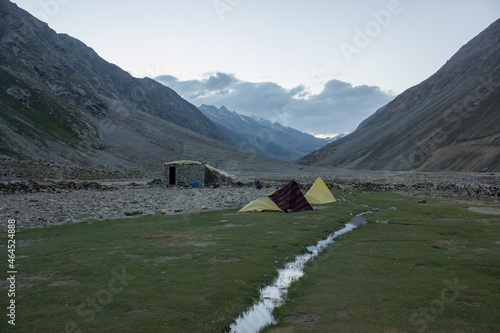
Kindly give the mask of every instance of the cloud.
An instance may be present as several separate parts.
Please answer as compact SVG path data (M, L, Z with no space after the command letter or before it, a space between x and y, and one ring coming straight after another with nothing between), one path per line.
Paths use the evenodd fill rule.
M194 80L180 81L169 74L154 78L174 90L190 102L198 106L202 104L224 106L233 111L248 115L253 115L266 118L311 134L347 133L353 131L361 122L372 114L379 108L393 99L395 95L382 91L379 87L366 85L354 86L349 83L337 80L331 80L325 83L323 89L319 94L311 95L303 84L288 90L274 82L248 82L239 80L232 74L218 72L200 80Z
M206 83L206 88L211 91L215 91L224 89L229 87L235 83L237 82L237 81L234 76L235 75L218 72L217 71L216 76L210 76Z

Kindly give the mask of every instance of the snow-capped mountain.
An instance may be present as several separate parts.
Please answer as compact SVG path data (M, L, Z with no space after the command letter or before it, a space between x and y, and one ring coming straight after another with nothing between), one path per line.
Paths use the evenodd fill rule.
M329 137L323 138L330 143L334 141L338 140L346 136L348 134L341 133L332 137Z
M330 142L325 139L318 138L314 136L263 118L252 116L246 116L230 110L223 106L219 108L212 105L201 105L199 108L207 117L217 124L220 128L232 141L243 149L257 154L289 161L294 161L323 146Z

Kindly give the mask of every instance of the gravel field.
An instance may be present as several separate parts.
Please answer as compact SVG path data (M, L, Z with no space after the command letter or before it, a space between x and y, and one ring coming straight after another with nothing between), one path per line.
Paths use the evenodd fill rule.
M0 215L2 219L2 230L6 227L7 219L16 219L19 228L36 227L94 220L104 220L156 214L163 210L165 214L176 214L196 212L206 210L223 209L240 207L253 200L272 191L268 189L259 190L247 187L239 188L186 188L155 186L148 186L143 182L138 185L118 185L116 189L110 190L79 190L52 192L6 194L0 195Z
M319 174L330 188L340 190L364 189L381 191L390 190L404 191L419 197L444 197L462 200L475 200L498 208L500 203L500 174L390 172L362 171L323 169L304 170L297 169L285 173L272 170L266 172L242 171L238 175L244 184L251 184L255 178L270 186L259 190L252 186L212 188L185 188L148 185L148 179L85 182L86 189L66 189L56 182L44 182L30 183L29 190L0 191L0 228L5 231L8 219L15 219L19 228L27 228L95 220L126 218L162 213L166 215L188 213L219 209L238 208L257 198L272 192L284 182L295 179L307 190ZM17 184L26 184L26 180L12 180L0 182L0 186L16 188Z

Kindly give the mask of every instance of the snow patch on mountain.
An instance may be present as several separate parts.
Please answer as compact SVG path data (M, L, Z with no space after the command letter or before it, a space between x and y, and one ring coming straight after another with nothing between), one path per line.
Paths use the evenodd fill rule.
M219 108L212 105L201 105L198 109L219 126L225 134L233 140L233 142L243 149L257 154L289 161L294 161L303 156L324 146L331 141L305 133L293 128L284 126L280 123L274 122L264 118L255 116L246 116L230 110L223 106Z

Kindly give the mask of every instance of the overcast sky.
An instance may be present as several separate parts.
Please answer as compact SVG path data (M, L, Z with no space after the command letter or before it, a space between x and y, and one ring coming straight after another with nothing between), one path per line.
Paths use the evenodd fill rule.
M359 123L404 90L419 83L434 73L463 45L500 17L500 0L494 0L272 0L68 0L14 0L18 5L45 22L57 32L66 33L84 42L106 60L116 64L136 77L162 77L166 83L194 105L211 104L249 115L263 116L315 135L327 135L353 131Z

